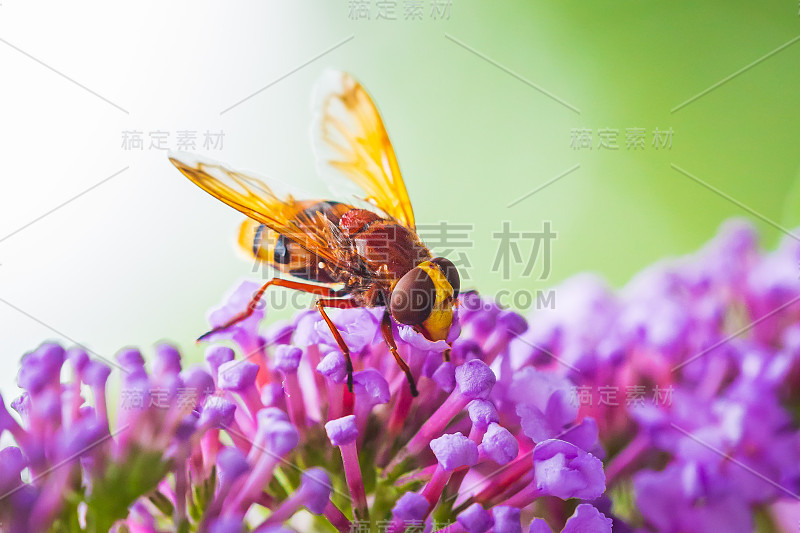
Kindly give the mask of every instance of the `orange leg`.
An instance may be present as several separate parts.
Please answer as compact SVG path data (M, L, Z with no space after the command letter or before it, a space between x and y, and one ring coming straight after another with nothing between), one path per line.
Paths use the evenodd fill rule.
M327 324L345 358L347 374L347 385L349 392L353 393L353 367L349 348L342 337L338 329L324 310L325 307L330 307L342 309L346 309L358 307L352 299L344 298L337 299L335 298L321 298L316 301L316 307Z
M262 286L253 296L246 310L236 315L223 324L214 328L200 336L197 340L198 342L212 334L224 330L249 317L256 309L267 288L271 285L279 286L321 296L335 297L343 295L339 292L329 287L316 285L277 278L273 278Z
M392 332L390 315L387 307L383 316L381 324L381 331L385 341L398 365L405 374L410 387L411 393L413 397L418 396L418 392L413 375L409 366L402 358L398 352L396 343Z

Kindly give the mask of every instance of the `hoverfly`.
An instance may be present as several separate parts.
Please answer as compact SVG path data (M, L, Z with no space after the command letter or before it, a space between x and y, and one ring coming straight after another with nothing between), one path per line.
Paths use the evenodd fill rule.
M391 320L412 327L431 341L447 340L460 287L460 279L456 266L446 258L434 257L417 236L413 211L392 145L375 104L362 85L346 73L327 71L319 82L315 100L314 150L318 162L331 166L358 188L363 196L350 203L322 200L296 200L290 195L280 197L263 181L213 162L201 160L193 156L171 155L170 160L184 175L205 191L248 217L241 226L239 244L256 258L297 279L272 278L255 293L247 309L198 339L227 328L251 315L268 287L274 285L317 295L316 307L331 331L346 360L348 390L353 391L353 367L348 346L327 313L325 308L385 307L381 324L382 335L396 362L406 375L413 396L418 394L409 365L399 355L393 335Z

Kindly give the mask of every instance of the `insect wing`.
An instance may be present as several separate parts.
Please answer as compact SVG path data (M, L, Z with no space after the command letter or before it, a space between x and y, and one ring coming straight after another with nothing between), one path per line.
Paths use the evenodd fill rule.
M328 69L317 84L314 94L315 119L312 128L312 141L320 172L325 175L331 166L349 180L349 187L339 193L349 192L364 199L373 210L377 209L410 229L415 230L414 214L392 145L378 110L365 88L348 74Z
M211 195L249 217L253 222L246 222L243 226L243 231L256 230L259 224L263 224L272 230L290 239L309 252L318 256L333 267L348 270L348 265L335 253L340 244L338 228L319 212L309 214L305 209L312 202L306 201L298 202L290 195L281 198L262 180L227 167L219 163L203 159L191 154L170 154L170 161L190 180ZM253 240L249 244L251 253L257 253L253 249ZM245 240L240 234L240 243L245 247Z

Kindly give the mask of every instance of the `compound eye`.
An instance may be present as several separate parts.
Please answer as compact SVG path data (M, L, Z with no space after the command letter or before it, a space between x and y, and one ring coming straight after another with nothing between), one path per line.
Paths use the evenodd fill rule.
M398 282L392 292L389 305L391 314L397 322L407 325L418 325L425 321L430 315L436 300L436 287L429 274L419 267L415 267L404 275Z
M436 264L452 287L453 291L453 297L454 299L458 297L460 289L460 277L457 268L449 259L442 257L438 257L431 260L431 263Z

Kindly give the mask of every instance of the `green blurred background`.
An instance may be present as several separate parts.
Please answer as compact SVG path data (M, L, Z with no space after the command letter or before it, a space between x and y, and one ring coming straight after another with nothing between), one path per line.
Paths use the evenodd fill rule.
M766 246L774 246L782 232L675 169L675 165L779 225L800 222L800 203L786 205L800 166L799 43L774 51L800 35L797 2L744 2L520 1L488 2L453 0L448 20L432 19L432 2L425 2L423 21L404 20L404 1L397 1L396 21L376 20L377 2L333 2L312 16L326 20L319 47L351 34L355 39L306 69L329 63L356 74L372 93L382 112L399 157L420 223L474 223L474 249L469 252L471 285L490 295L523 287L544 289L580 271L597 271L617 287L654 260L695 250L713 235L721 221L734 215L752 218L762 233ZM523 279L523 265L512 265L510 280L492 271L499 243L492 235L502 228L502 220L518 231L541 230L543 221L550 221L559 238L553 245L551 273L542 281L539 268ZM598 148L600 129L618 129L618 150ZM626 149L625 141L628 128L644 129L645 149ZM654 130L673 130L671 147L657 149L650 143ZM577 128L591 131L593 148L574 148L571 137ZM506 206L576 166L580 167L512 207ZM371 19L352 20L356 4L371 5ZM770 53L766 58L698 98L706 90ZM290 139L302 139L302 119ZM309 74L299 74L290 84L302 91L299 79Z
M466 284L488 295L520 289L543 290L580 271L596 271L618 287L643 267L663 257L691 252L708 240L726 217L744 216L754 220L769 248L783 235L776 228L676 170L674 164L777 224L800 222L800 204L786 206L800 163L800 99L800 42L775 50L800 35L797 2L657 2L623 1L538 2L522 1L486 2L455 0L449 4L449 18L433 18L433 2L425 1L422 20L405 19L406 2L397 1L394 21L378 18L379 2L332 2L323 7L297 8L298 17L308 17L320 26L315 48L321 50L351 34L355 38L286 80L286 88L303 101L320 67L331 65L353 73L368 88L380 108L400 161L420 224L474 224L473 247L465 251L472 265ZM525 265L512 263L510 280L492 271L500 244L494 236L505 220L513 231L540 231L547 220L557 233L549 276L542 280L542 256L529 277L521 276ZM304 142L307 116L300 116L288 131L285 124L272 124L276 137L287 131L286 143ZM644 149L627 149L626 130L636 128L645 130ZM617 150L599 148L601 129L617 129ZM655 148L651 141L655 130L672 130L671 147ZM589 130L592 149L573 145L574 130ZM699 97L702 92L773 51L772 55ZM522 197L577 166L575 170L521 201ZM278 101L283 88L253 98ZM525 261L532 242L521 240L518 245ZM234 109L231 120L253 120Z
M645 2L637 1L483 2L453 1L450 21L380 23L362 21L342 24L357 37L347 48L364 51L342 65L360 76L379 102L398 152L420 220L474 221L475 225L474 286L491 293L521 280L501 281L490 269L497 243L490 234L500 229L499 220L510 220L512 229L538 229L548 219L559 235L554 247L552 274L544 285L553 284L579 271L596 270L618 286L644 266L664 256L691 252L712 236L723 218L742 215L754 218L768 245L775 244L780 232L670 167L677 165L777 223L783 223L785 204L800 165L800 99L800 44L791 45L674 113L670 110L799 35L798 2ZM447 34L581 110L578 114L446 38ZM637 151L625 149L624 130L637 127L647 130L647 147ZM594 149L572 149L571 132L575 127L594 131ZM618 128L619 150L597 149L598 129ZM671 149L656 149L649 144L654 128L674 130ZM506 205L577 164L580 168L509 209ZM331 16L344 10L331 7Z
M778 229L676 170L674 164L780 226L800 223L800 188L795 184L800 166L800 41L798 1L503 1L451 0L446 19L431 17L432 0L422 2L421 20L405 20L406 0L395 1L395 20L375 20L379 1L287 1L222 3L207 1L163 3L148 1L118 8L51 3L48 20L41 20L41 6L4 2L0 28L8 39L45 60L63 52L59 67L131 111L124 116L9 49L2 58L22 70L3 98L8 114L5 164L27 169L36 160L38 180L6 201L10 209L79 175L88 175L84 187L124 165L131 166L124 176L5 243L3 295L52 328L44 328L11 309L2 309L10 355L3 387L9 387L19 354L60 331L108 356L125 344L148 347L166 337L199 359L193 339L206 329L205 313L242 277L253 277L252 265L232 251L240 216L184 180L159 150L121 151L120 132L126 129L224 129L225 150L206 154L234 166L293 181L305 190L324 191L315 173L308 137L310 91L326 66L349 71L367 87L379 106L398 155L419 223L473 224L470 278L465 284L489 295L515 289L544 290L581 271L596 271L618 287L645 266L661 258L691 252L708 240L726 217L744 216L753 220L770 248L782 237ZM538 231L546 220L557 233L549 276L521 277L523 265L512 265L510 280L491 270L503 221L516 231ZM38 157L42 122L72 160ZM618 150L598 149L599 129L618 129ZM628 128L644 128L645 149L625 149ZM671 148L656 149L651 143L654 129L673 130ZM574 129L591 129L593 149L572 147ZM76 184L41 203L52 207L81 187ZM573 171L511 207L506 206L578 165ZM42 75L41 94L30 94L29 77ZM96 9L108 19L100 26L85 15ZM677 107L727 78L722 84L674 112ZM370 19L355 17L362 4L370 8ZM221 111L258 90L254 96L226 113ZM65 105L58 98L79 97L80 103ZM5 225L9 232L23 220L9 219ZM28 218L45 208L31 204ZM285 310L273 313L271 320L292 314ZM3 167L5 177L19 169Z

